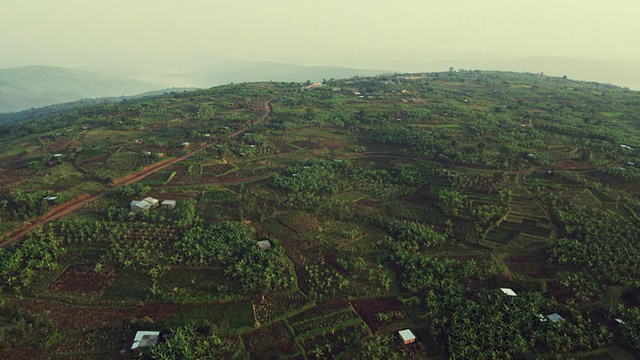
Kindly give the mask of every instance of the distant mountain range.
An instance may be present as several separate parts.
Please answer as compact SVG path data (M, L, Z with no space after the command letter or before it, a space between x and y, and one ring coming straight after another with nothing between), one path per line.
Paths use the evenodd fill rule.
M44 66L30 66L16 68L0 69L0 113L12 112L82 99L111 96L132 95L162 88L161 84L123 77L65 68Z
M272 81L319 81L323 79L378 75L385 71L379 70L364 70L339 67L307 66L258 62L226 62L212 65L210 70L206 70L186 73L156 73L152 76L145 75L145 80L136 79L135 71L129 71L133 76L127 77L60 67L42 66L34 66L0 69L0 113L10 113L57 104L77 101L83 99L126 96L144 93L155 90L176 87L198 87L205 88L233 82Z

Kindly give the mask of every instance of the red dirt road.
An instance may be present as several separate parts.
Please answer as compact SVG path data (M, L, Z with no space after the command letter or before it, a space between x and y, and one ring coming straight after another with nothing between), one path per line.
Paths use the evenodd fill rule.
M8 238L0 243L0 247L5 247L24 238L28 233L49 222L57 220L79 209L85 205L101 197L104 191L110 187L126 185L135 183L157 172L189 158L198 152L210 146L215 145L215 142L193 150L186 154L176 158L169 159L155 163L147 167L120 179L115 180L112 185L106 187L92 194L81 196L68 202L55 207L50 211L31 223L22 226L8 234ZM263 102L264 113L260 118L247 122L247 125L229 134L229 137L234 137L247 131L250 126L258 123L266 119L272 111L271 102L275 99L271 98Z

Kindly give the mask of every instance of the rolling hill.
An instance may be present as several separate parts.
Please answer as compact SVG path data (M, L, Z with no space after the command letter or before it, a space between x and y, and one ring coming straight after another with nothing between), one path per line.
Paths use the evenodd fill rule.
M182 358L391 359L412 355L420 359L583 358L624 359L638 357L640 339L640 93L618 86L526 73L460 70L436 73L415 73L327 80L324 84L281 82L243 83L77 108L55 116L0 128L0 348L6 358L111 358L178 359ZM137 331L154 330L169 335L145 352L130 353Z

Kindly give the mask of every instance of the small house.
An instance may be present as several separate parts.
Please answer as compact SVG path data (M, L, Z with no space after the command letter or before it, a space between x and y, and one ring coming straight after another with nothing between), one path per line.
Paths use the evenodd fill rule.
M166 209L171 209L175 208L176 204L176 201L174 200L163 200L161 204L161 208Z
M159 200L155 198L151 197L147 197L142 200L143 201L145 201L151 204L151 207L155 207L159 205Z
M501 291L508 296L512 296L514 297L518 295L512 290L513 289L508 288L500 288Z
M261 250L265 251L270 249L272 246L269 240L260 240L262 241L258 241L258 245L260 249Z
M60 153L56 153L58 154L54 154L53 157L56 158L60 158L64 155Z
M51 195L46 197L45 196L44 200L49 201L54 201L59 197L55 195Z
M554 323L557 323L562 322L565 320L562 316L557 313L553 313L545 316L548 320Z
M185 148L190 146L190 143L188 142L183 142L182 144L181 142L181 147Z
M413 343L416 341L416 337L410 329L399 330L398 334L400 341L405 345Z
M160 332L156 331L137 331L136 335L135 335L133 343L130 350L135 350L148 348L157 344L160 337Z
M130 204L130 211L135 212L139 212L148 210L150 208L150 204L146 202L142 201L133 200Z
M130 203L130 209L132 212L136 212L145 211L151 208L158 206L159 201L157 199L150 197L148 197L140 201L134 200Z

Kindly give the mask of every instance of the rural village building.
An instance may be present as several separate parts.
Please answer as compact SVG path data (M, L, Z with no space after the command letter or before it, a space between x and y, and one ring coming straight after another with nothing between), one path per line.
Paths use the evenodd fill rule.
M505 294L509 296L517 296L517 295L512 289L508 288L500 288L501 291Z
M135 336L133 343L130 350L134 350L148 348L158 343L159 338L161 333L157 331L138 331Z
M136 212L145 211L151 208L158 206L159 200L152 197L148 197L140 201L134 200L130 203L130 209L132 212Z
M262 241L258 241L258 245L261 250L266 251L264 250L268 250L271 248L271 244L269 240L260 240Z
M416 338L412 331L409 329L405 329L398 332L398 335L403 344L410 344L415 342Z
M161 204L161 208L166 209L171 209L175 208L176 204L176 201L174 200L163 200Z
M555 323L562 322L565 320L562 316L557 313L554 313L546 315L546 318L550 321Z

